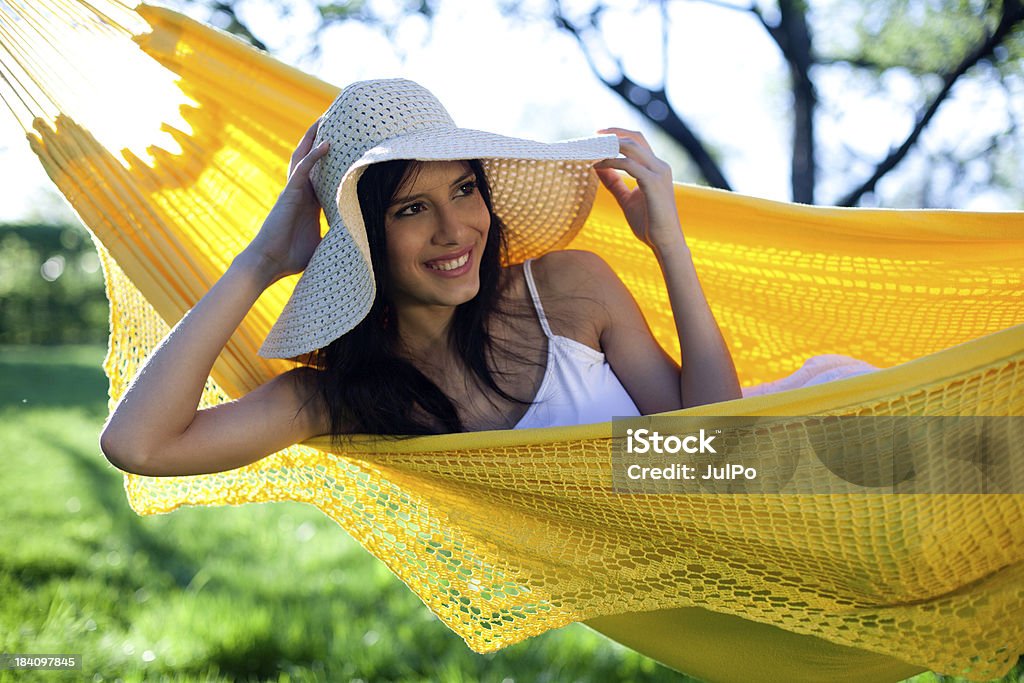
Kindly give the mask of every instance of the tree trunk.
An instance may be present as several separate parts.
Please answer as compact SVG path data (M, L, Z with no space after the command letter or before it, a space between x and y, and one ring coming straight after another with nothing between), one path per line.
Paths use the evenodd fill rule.
M813 204L815 200L816 177L814 120L817 103L817 97L810 75L812 56L811 38L806 15L806 4L801 0L779 0L780 18L779 25L771 31L788 62L793 100L793 139L791 173L792 198L795 202Z

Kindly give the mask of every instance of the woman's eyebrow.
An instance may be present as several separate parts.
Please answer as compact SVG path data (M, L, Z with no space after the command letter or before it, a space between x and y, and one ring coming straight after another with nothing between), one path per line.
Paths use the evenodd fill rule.
M399 204L408 202L425 196L426 193L419 193L417 194L394 198L388 206L393 206ZM468 180L473 180L476 176L474 171L470 170L451 183L449 188L453 188L464 183Z

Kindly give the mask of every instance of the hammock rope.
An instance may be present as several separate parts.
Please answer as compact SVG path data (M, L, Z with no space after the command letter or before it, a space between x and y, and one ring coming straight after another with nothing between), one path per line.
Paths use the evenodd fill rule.
M138 514L166 513L185 505L218 505L287 500L315 504L403 580L439 618L478 652L492 651L571 622L621 618L641 629L655 609L666 618L646 643L647 652L674 667L698 672L728 658L721 648L687 649L685 627L738 616L731 632L738 641L771 625L811 657L774 662L762 674L769 680L798 680L802 661L850 661L854 652L879 679L904 677L921 668L983 680L1006 673L1024 649L1024 495L869 495L849 489L822 466L800 474L834 492L820 495L621 495L610 487L611 428L607 425L449 435L400 441L358 438L341 453L320 437L229 473L159 479L125 475L127 500ZM111 339L106 364L112 406L142 363L173 324L207 291L256 231L283 183L292 146L338 90L169 10L114 0L10 0L0 7L0 92L48 174L92 233L101 257L111 306ZM888 369L843 381L682 411L690 416L763 415L903 415L1024 416L1024 214L816 208L774 202L679 185L677 199L697 269L746 387L783 378L813 354L844 353ZM593 250L613 264L644 310L655 335L666 349L679 349L664 287L650 253L629 233L612 198L602 191L587 225L569 247ZM295 283L287 278L266 292L218 359L202 398L203 407L231 400L292 365L260 358L255 352ZM1011 462L1022 462L1024 435L995 444ZM717 670L706 677L729 681L730 672ZM661 642L677 636L678 652Z

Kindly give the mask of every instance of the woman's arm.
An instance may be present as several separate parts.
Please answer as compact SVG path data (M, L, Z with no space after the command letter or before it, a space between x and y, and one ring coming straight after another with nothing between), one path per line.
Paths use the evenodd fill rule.
M682 408L740 398L741 392L731 355L704 295L679 223L670 166L654 155L649 145L640 133L613 128L599 131L618 135L623 158L608 159L594 166L601 180L617 200L635 234L653 250L664 276L679 338L682 363L679 388ZM625 171L637 180L638 188L630 189L614 169Z
M308 410L305 371L298 369L274 379L236 401L205 410L197 410L205 382L218 355L261 293L278 278L303 270L319 240L319 209L308 176L313 163L327 152L326 144L311 149L318 124L313 124L293 154L289 181L258 234L199 303L183 317L141 368L105 425L100 440L101 449L112 463L123 470L154 476L195 474L226 470L245 465L288 445L317 434L323 422L314 401Z

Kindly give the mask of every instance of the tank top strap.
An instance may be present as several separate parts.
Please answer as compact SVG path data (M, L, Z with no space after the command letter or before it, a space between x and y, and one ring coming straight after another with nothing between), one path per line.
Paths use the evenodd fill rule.
M540 323L544 333L550 339L553 335L544 312L532 273L532 259L527 259L523 264L524 275L531 298Z

